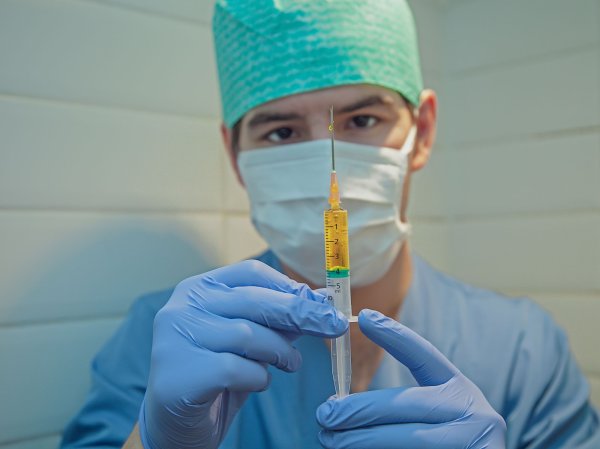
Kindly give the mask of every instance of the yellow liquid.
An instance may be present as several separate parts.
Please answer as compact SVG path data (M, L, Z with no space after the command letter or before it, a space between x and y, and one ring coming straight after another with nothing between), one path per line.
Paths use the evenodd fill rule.
M340 208L338 209L329 209L324 212L324 226L326 270L339 273L340 269L346 271L350 269L348 237L348 216L346 210Z

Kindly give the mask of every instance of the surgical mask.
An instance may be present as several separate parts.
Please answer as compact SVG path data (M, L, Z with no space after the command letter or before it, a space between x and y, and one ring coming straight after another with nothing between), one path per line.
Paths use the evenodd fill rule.
M252 221L256 229L281 261L313 284L323 286L325 282L325 266L323 224L323 211L328 208L328 199L331 164L330 140L325 139L240 152L238 164L250 200ZM408 156L413 147L417 130L413 127L401 149L369 146L341 141L335 143L336 170L338 175L343 208L348 209L351 283L354 287L367 285L378 280L386 273L397 256L410 231L409 224L400 221L400 205L404 181L408 168Z

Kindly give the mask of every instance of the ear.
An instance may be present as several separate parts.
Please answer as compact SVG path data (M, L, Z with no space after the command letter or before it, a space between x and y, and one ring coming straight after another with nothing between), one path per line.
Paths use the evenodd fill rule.
M435 92L430 89L424 89L420 96L420 103L415 120L417 128L417 135L410 166L411 171L418 171L426 165L429 159L431 151L435 141L436 136L437 114L437 98Z
M244 183L241 176L237 162L237 156L236 152L233 147L232 136L232 129L226 127L224 123L221 123L220 128L222 138L227 155L232 168L240 185L244 187Z

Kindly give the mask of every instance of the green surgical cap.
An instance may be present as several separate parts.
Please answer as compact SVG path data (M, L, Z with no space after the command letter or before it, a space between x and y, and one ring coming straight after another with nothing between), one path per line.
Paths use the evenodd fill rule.
M213 20L214 39L223 110L223 119L226 126L231 127L251 109L266 102L290 95L334 86L364 83L382 86L400 92L412 105L417 105L422 87L422 82L415 25L411 11L405 0L217 0Z

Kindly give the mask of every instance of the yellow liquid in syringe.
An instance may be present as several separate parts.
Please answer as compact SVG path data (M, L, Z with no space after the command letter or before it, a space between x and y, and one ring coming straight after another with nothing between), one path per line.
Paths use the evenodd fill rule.
M348 274L350 268L348 238L348 216L346 210L341 208L337 209L329 209L324 212L325 253L326 263L326 270L335 274Z

